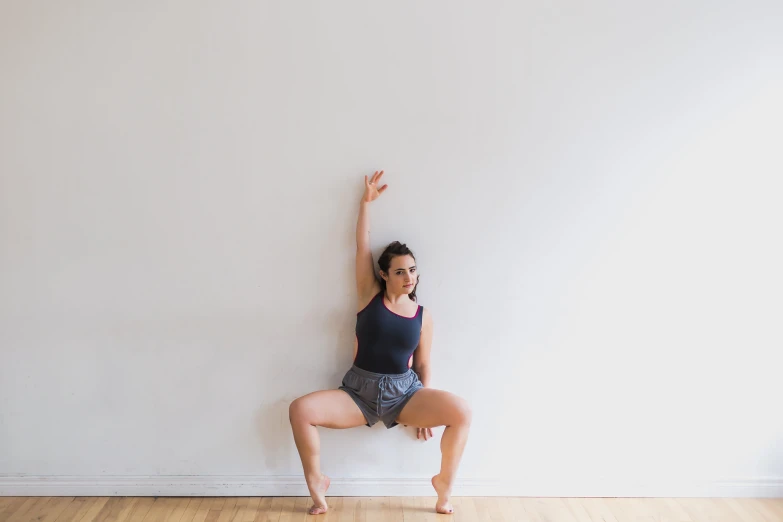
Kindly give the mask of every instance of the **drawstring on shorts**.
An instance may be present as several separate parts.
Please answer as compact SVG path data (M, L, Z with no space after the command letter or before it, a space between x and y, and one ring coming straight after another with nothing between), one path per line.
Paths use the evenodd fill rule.
M378 392L376 405L376 412L380 417L382 414L381 410L383 387L390 379L388 375L382 375L378 382Z

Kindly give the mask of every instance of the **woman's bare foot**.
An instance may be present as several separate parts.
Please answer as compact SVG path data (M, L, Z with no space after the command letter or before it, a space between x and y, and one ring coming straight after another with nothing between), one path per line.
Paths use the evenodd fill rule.
M451 492L446 481L442 479L439 474L432 477L432 484L438 495L438 500L436 506L436 512L443 514L453 514L453 507L449 500Z
M315 504L307 511L311 515L315 515L327 513L328 507L325 499L325 495L330 485L330 480L328 476L322 474L320 480L315 483L312 487L308 483L308 488Z

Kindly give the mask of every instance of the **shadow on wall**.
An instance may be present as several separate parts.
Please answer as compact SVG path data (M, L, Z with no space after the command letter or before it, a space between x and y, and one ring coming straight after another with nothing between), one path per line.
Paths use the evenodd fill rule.
M257 411L255 420L264 457L264 464L267 469L284 469L294 461L299 462L289 419L289 407L294 400L306 394L325 389L336 389L341 385L342 379L353 363L357 302L355 283L355 266L352 250L349 263L343 266L349 306L332 307L326 306L318 323L322 329L325 346L329 346L328 339L334 339L332 351L325 359L331 364L323 365L324 359L313 359L311 366L303 366L302 361L303 357L292 357L289 366L292 376L301 376L313 371L314 379L306 379L292 390L280 390L286 393L269 401L264 401ZM355 250L355 221L350 221L350 227L346 228L346 243ZM377 261L386 246L385 244L373 250L373 260L376 277L380 278ZM332 243L332 239L321 247L322 252L328 251ZM415 430L410 434L415 440Z
M763 476L770 477L783 482L783 439L774 446L767 449L761 457L762 458L761 467Z
M319 390L337 389L341 385L343 377L352 365L355 318L350 316L346 319L345 310L336 310L325 314L323 324L325 339L337 337L336 345L326 359L333 364L323 364L323 359L313 360L311 366L302 365L302 358L292 358L288 367L293 378L288 381L293 383L296 376L306 376L286 391L281 389L281 395L262 402L256 413L255 424L258 428L259 439L263 453L264 465L266 469L284 469L294 461L298 462L298 455L294 441L289 418L289 409L292 402L300 397ZM312 372L314 378L306 378L307 374ZM323 346L330 346L326 341Z
M265 469L281 469L289 465L292 451L296 455L296 450L289 420L289 406L298 397L291 395L287 395L269 403L262 404L259 408L256 415L256 424L258 428L259 438L262 448Z

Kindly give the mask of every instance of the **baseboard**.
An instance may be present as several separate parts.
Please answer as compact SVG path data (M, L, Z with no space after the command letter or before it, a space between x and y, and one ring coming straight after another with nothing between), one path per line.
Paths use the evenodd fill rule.
M302 476L227 476L205 475L183 476L56 476L0 475L0 496L277 496L309 496ZM783 498L783 477L764 477L729 480L671 480L641 481L598 478L582 479L539 479L532 477L520 481L459 478L452 493L457 496L588 497L684 497ZM433 496L433 490L428 478L332 478L329 496Z

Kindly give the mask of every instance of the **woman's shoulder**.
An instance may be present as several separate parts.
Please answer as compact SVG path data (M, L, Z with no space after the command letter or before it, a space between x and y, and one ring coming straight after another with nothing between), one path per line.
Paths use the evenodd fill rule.
M358 306L357 315L367 309L369 305L376 301L382 293L382 290L378 291L378 292L371 295L359 296L358 301Z

